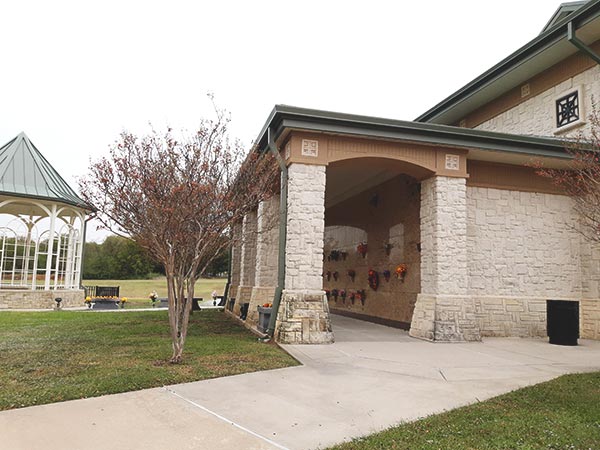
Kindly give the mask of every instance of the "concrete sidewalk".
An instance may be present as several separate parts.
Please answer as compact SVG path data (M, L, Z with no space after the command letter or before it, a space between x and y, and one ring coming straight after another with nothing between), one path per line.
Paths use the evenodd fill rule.
M548 380L564 373L600 370L600 342L581 340L578 347L553 346L542 340L527 339L489 338L482 343L450 344L434 344L409 338L403 331L338 316L333 316L336 344L319 346L285 346L287 350L302 362L303 366L248 374L122 394L8 411L0 413L0 434L4 447L15 450L42 448L46 450L155 449L309 449L320 448L385 428L397 423L485 399L524 386Z

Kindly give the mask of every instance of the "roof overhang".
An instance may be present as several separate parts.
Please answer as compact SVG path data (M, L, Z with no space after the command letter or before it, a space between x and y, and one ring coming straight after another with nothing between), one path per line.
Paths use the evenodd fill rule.
M270 132L274 141L279 142L290 132L296 130L377 139L400 141L432 146L459 148L469 150L469 158L489 161L499 160L503 162L531 160L533 158L547 158L566 161L572 158L565 149L565 143L558 139L517 135L477 130L429 123L422 123L348 114L302 108L284 105L276 105L269 116L256 141L258 151L266 151Z
M446 124L456 123L471 112L495 99L500 95L526 82L534 76L540 73L564 59L578 52L577 48L568 41L567 24L572 21L575 26L577 37L588 46L600 38L600 0L591 0L577 10L556 23L533 40L463 87L429 110L415 119L419 122Z

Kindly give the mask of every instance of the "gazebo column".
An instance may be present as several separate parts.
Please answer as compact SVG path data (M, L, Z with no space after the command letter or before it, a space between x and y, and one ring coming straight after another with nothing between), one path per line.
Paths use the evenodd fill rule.
M231 282L228 294L228 301L231 299L236 299L237 304L237 293L241 280L241 261L242 239L242 222L234 224L232 232L233 236L233 241L231 251Z
M251 293L255 283L256 261L256 245L257 223L257 211L252 211L245 215L242 224L242 236L240 270L240 284L237 290L234 314L239 315L241 307L244 303L250 303Z
M258 207L257 218L256 270L254 286L252 290L248 314L246 322L251 325L256 326L258 323L258 312L257 307L266 303L271 303L273 300L278 278L279 219L279 196L274 196L268 200L261 202Z
M421 182L421 217L420 221L421 239L421 292L418 296L413 315L410 332L411 336L434 341L454 342L459 341L476 341L481 339L480 332L475 316L475 307L473 299L468 296L467 249L467 221L466 178L436 176Z
M279 308L275 333L278 342L288 344L329 343L333 342L333 336L328 305L322 284L324 225L324 206L326 175L326 166L292 163L288 169L288 185L285 287Z

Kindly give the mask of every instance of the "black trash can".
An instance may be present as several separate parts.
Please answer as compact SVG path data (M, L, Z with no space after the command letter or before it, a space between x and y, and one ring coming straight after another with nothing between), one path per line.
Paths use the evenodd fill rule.
M257 325L258 330L264 333L267 331L272 311L272 307L268 307L258 306L259 317L258 326Z
M575 301L553 300L547 300L547 334L549 337L549 342L556 345L575 346L578 344L579 332L579 302Z
M243 303L240 308L240 317L242 320L246 320L249 308L249 303Z
M228 311L233 312L236 299L234 298L230 298L228 302L228 303L227 307Z

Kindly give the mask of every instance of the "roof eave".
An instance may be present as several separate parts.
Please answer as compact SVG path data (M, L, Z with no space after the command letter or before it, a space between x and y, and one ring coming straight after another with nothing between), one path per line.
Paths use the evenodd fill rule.
M548 157L566 159L571 157L565 149L565 143L555 139L498 133L436 124L411 122L306 109L281 105L277 105L274 109L257 140L259 151L267 148L267 130L271 128L275 140L287 130L300 130L392 140L407 141L420 144L525 154L537 157Z
M578 26L582 26L600 15L600 0L592 0L579 9L560 21L488 70L415 119L418 122L430 122L457 104L460 100L470 96L522 64L532 57L560 42L568 38L566 25L571 21L575 22Z

